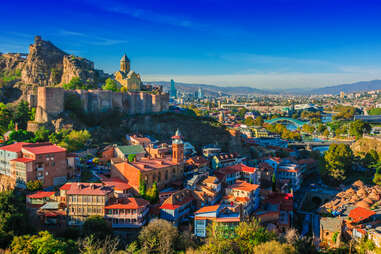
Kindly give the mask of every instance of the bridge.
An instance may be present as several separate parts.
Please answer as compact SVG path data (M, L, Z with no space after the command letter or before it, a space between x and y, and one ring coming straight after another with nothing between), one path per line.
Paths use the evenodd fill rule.
M303 147L307 149L308 150L312 150L313 147L325 146L329 146L332 144L341 144L341 143L350 145L355 141L337 140L330 140L328 141L305 141L288 143L288 147Z
M361 120L365 122L372 123L381 123L381 115L354 115L354 120Z
M288 122L296 126L297 127L301 127L305 124L308 124L308 122L306 122L296 119L284 117L278 117L280 118L275 118L270 120L266 120L263 122L267 123L272 124L279 122Z
M245 103L241 104L221 104L221 108L223 109L228 108L244 108L249 109L254 106L258 104L255 103Z

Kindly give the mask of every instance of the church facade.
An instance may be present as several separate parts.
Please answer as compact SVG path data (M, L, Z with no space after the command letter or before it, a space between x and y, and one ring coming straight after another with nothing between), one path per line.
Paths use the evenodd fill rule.
M115 71L114 77L115 75L115 80L119 83L122 88L124 87L127 91L141 91L142 89L142 83L141 79L140 74L137 73L130 69L130 61L128 57L124 54L120 61L120 70L116 72Z

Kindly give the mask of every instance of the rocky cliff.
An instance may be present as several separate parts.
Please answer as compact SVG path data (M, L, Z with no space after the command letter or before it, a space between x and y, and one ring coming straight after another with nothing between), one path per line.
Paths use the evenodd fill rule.
M63 59L63 72L61 80L61 84L69 83L74 77L78 77L84 82L99 85L107 78L107 75L102 72L104 71L96 70L94 68L94 63L91 61L84 58L78 57L71 55L65 55Z
M0 54L0 70L3 72L11 73L12 72L16 72L14 71L19 70L21 71L23 69L26 59L27 54L17 53Z
M40 36L36 36L34 44L31 44L29 48L29 53L24 66L22 70L21 75L22 82L26 84L30 84L42 86L47 86L56 85L60 83L62 74L63 66L63 59L66 53L59 49L50 42L48 41L43 41Z
M366 137L361 138L351 145L351 148L356 155L363 155L367 153L371 150L375 150L378 154L381 154L381 138L379 137L370 137L364 136Z
M100 86L109 75L106 74L99 70L94 69L94 63L84 58L74 56L66 53L50 42L42 40L41 36L36 36L34 43L29 46L29 54L24 54L18 53L0 54L0 74L8 73L13 74L17 72L21 72L21 76L15 81L21 81L23 85L42 86L52 86L61 85L70 82L73 77L79 77L82 82L86 82ZM13 79L12 85L15 83Z

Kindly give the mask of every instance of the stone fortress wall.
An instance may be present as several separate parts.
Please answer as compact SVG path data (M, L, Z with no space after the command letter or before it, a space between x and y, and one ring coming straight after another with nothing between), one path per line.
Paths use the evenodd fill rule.
M65 96L70 94L76 96L81 100L82 108L86 113L97 113L106 112L112 110L119 110L129 115L136 114L156 113L168 111L169 105L168 106L169 96L167 93L155 94L144 92L127 92L123 93L104 90L64 90L63 88L49 87L39 87L37 93L37 103L36 114L34 123L47 123L58 117L64 110Z

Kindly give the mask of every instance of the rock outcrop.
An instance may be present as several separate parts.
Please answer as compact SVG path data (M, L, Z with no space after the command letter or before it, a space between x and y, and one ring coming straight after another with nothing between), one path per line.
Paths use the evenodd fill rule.
M379 154L381 154L381 138L377 137L364 136L364 137L358 140L350 146L355 155L364 155L370 151L370 150L374 150Z
M3 72L14 72L17 70L21 71L23 69L26 59L27 54L17 53L0 54L0 71Z
M70 55L66 55L63 59L63 72L61 80L61 84L69 83L74 77L78 77L84 82L97 85L99 86L104 80L107 76L102 71L94 69L94 63L87 59Z
M62 74L63 66L63 59L66 53L55 46L51 42L47 41L43 41L40 36L35 36L35 43L30 45L29 49L29 53L24 66L21 73L21 78L24 84L30 84L42 86L47 86L56 85L60 83Z

